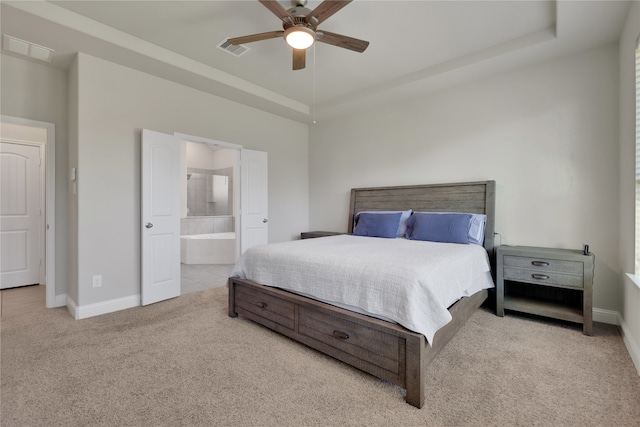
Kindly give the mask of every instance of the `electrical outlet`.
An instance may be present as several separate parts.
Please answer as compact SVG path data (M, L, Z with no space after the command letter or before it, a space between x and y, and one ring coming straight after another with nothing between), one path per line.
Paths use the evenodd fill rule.
M92 280L92 284L93 288L97 288L102 286L102 276L100 275L93 275Z

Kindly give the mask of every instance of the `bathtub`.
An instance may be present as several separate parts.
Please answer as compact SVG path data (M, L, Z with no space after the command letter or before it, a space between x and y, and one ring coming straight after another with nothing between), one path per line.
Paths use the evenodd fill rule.
M235 232L225 232L221 233L191 235L184 235L180 237L181 243L181 263L188 264L234 264L236 260L236 239Z

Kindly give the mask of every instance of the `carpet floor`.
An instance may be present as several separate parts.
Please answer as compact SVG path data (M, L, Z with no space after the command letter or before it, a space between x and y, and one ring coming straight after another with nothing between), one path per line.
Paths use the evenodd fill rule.
M74 320L64 307L2 318L0 358L1 392L1 426L288 426L491 426L640 426L640 379L616 327L595 323L593 337L583 336L580 326L511 315L501 318L481 307L429 366L425 407L419 410L405 403L400 389L241 318L234 319L227 316L227 288L223 287L185 295L172 300L82 320Z

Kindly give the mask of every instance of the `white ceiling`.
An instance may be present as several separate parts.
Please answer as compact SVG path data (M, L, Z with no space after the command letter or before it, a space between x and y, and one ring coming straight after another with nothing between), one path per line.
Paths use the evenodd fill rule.
M69 65L74 53L80 51L300 121L324 120L359 109L390 102L467 81L471 79L617 41L631 2L617 1L441 1L355 0L322 23L318 28L369 41L370 45L363 54L320 43L308 50L306 70L291 70L291 50L281 38L246 44L251 50L238 58L215 47L222 39L281 29L281 21L256 0L232 1L1 1L2 33L54 49L53 66L64 68ZM314 9L321 1L309 1L308 8ZM286 9L291 1L280 0Z

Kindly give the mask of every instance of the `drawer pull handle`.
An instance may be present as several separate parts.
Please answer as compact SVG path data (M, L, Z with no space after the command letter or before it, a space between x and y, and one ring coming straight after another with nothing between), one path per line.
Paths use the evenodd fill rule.
M336 338L343 340L347 340L349 337L350 336L346 333L341 331L335 330L333 332L333 336Z
M541 280L545 280L549 278L549 276L548 275L538 274L532 274L532 278Z
M540 261L531 261L532 265L537 266L548 266L549 264L548 262Z
M267 303L263 302L258 302L256 305L260 308L264 309L268 307Z

